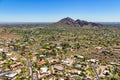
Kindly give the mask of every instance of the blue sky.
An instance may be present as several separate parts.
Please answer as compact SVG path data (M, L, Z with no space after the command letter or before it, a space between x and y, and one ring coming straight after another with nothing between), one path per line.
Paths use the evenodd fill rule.
M80 19L89 21L100 22L120 22L120 0L0 0L0 22L54 22L65 17L70 17L74 19Z

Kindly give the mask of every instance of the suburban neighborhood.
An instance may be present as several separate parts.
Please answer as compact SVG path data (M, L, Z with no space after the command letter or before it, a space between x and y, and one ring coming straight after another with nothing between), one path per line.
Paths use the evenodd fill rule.
M80 45L76 40L77 39L73 40L72 33L69 34L69 38L67 38L63 31L62 33L57 35L56 37L54 36L51 37L49 33L45 36L41 36L45 33L42 33L42 35L34 35L30 36L26 35L22 38L14 37L9 38L4 36L0 36L0 80L108 80L112 78L115 78L119 80L120 78L120 72L118 72L120 68L119 69L120 64L120 56L118 54L120 53L120 49L119 47L115 47L111 48L111 49L100 46L91 46L95 49L93 50L91 49L92 54L88 54L90 53L88 51L86 57L86 52L79 51L79 50L83 50L85 49L87 51L88 48L84 45ZM113 57L113 58L112 62L108 57ZM66 42L61 41L65 38ZM12 35L17 36L16 34L11 33ZM119 58L115 58L113 56L119 57ZM59 37L65 37L60 39L59 38ZM36 38L36 36L38 37L40 38ZM97 56L93 56L93 54L95 55ZM77 37L77 38L81 38L79 37ZM36 34L37 30L35 33ZM69 40L66 39L71 39Z

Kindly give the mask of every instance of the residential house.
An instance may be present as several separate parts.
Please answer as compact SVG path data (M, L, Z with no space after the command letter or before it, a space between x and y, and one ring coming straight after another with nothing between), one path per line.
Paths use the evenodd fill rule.
M0 60L0 64L2 67L2 64L6 63L6 60Z
M95 63L100 61L98 60L94 59L90 59L86 61L90 62Z
M58 58L57 58L52 57L48 58L49 63L60 63L60 59Z
M10 79L14 78L17 74L17 72L11 72L13 73L6 74L5 77L8 77Z
M1 47L0 50L0 52L3 52L4 51Z
M41 67L39 71L41 75L42 74L48 73L48 67Z
M31 60L33 61L31 62L36 62L37 60L37 56L33 56Z
M103 48L99 46L98 46L96 47L95 48L95 49L100 50Z
M11 60L15 62L18 60L16 57L12 57Z
M69 73L74 74L80 75L81 73L81 71L76 69L71 69L73 70L68 70Z
M78 55L80 54L75 54L74 57L82 59L84 59L84 56Z
M63 64L67 64L65 65L70 66L74 63L74 59L67 58L64 60L62 60Z
M57 64L53 66L54 68L55 69L61 71L65 70L64 69L63 65L59 64Z
M22 63L20 62L16 62L15 64L11 65L10 64L10 68L14 70L15 69L22 67Z
M100 66L97 66L96 70L99 76L104 77L107 75L110 75L113 69L113 66L111 65L102 66L104 65L98 65Z
M42 61L39 61L38 65L41 66L45 64L46 64L45 60L40 60Z

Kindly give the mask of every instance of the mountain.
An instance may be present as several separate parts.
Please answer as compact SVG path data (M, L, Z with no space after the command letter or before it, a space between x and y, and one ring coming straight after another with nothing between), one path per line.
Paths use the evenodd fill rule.
M89 26L95 27L96 25L97 27L104 26L102 24L90 22L82 20L76 19L78 20L75 20L69 17L65 18L64 18L54 24L63 25L68 25L76 27L80 27Z

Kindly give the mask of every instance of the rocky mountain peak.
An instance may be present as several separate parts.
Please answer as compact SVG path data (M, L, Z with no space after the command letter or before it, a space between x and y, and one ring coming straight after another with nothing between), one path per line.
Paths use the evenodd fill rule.
M95 26L99 27L97 26L102 26L102 25L97 23L91 22L86 21L82 20L79 19L75 20L69 17L65 17L67 18L64 18L57 22L56 24L63 25L69 25L75 27L79 27L90 26L94 27Z

